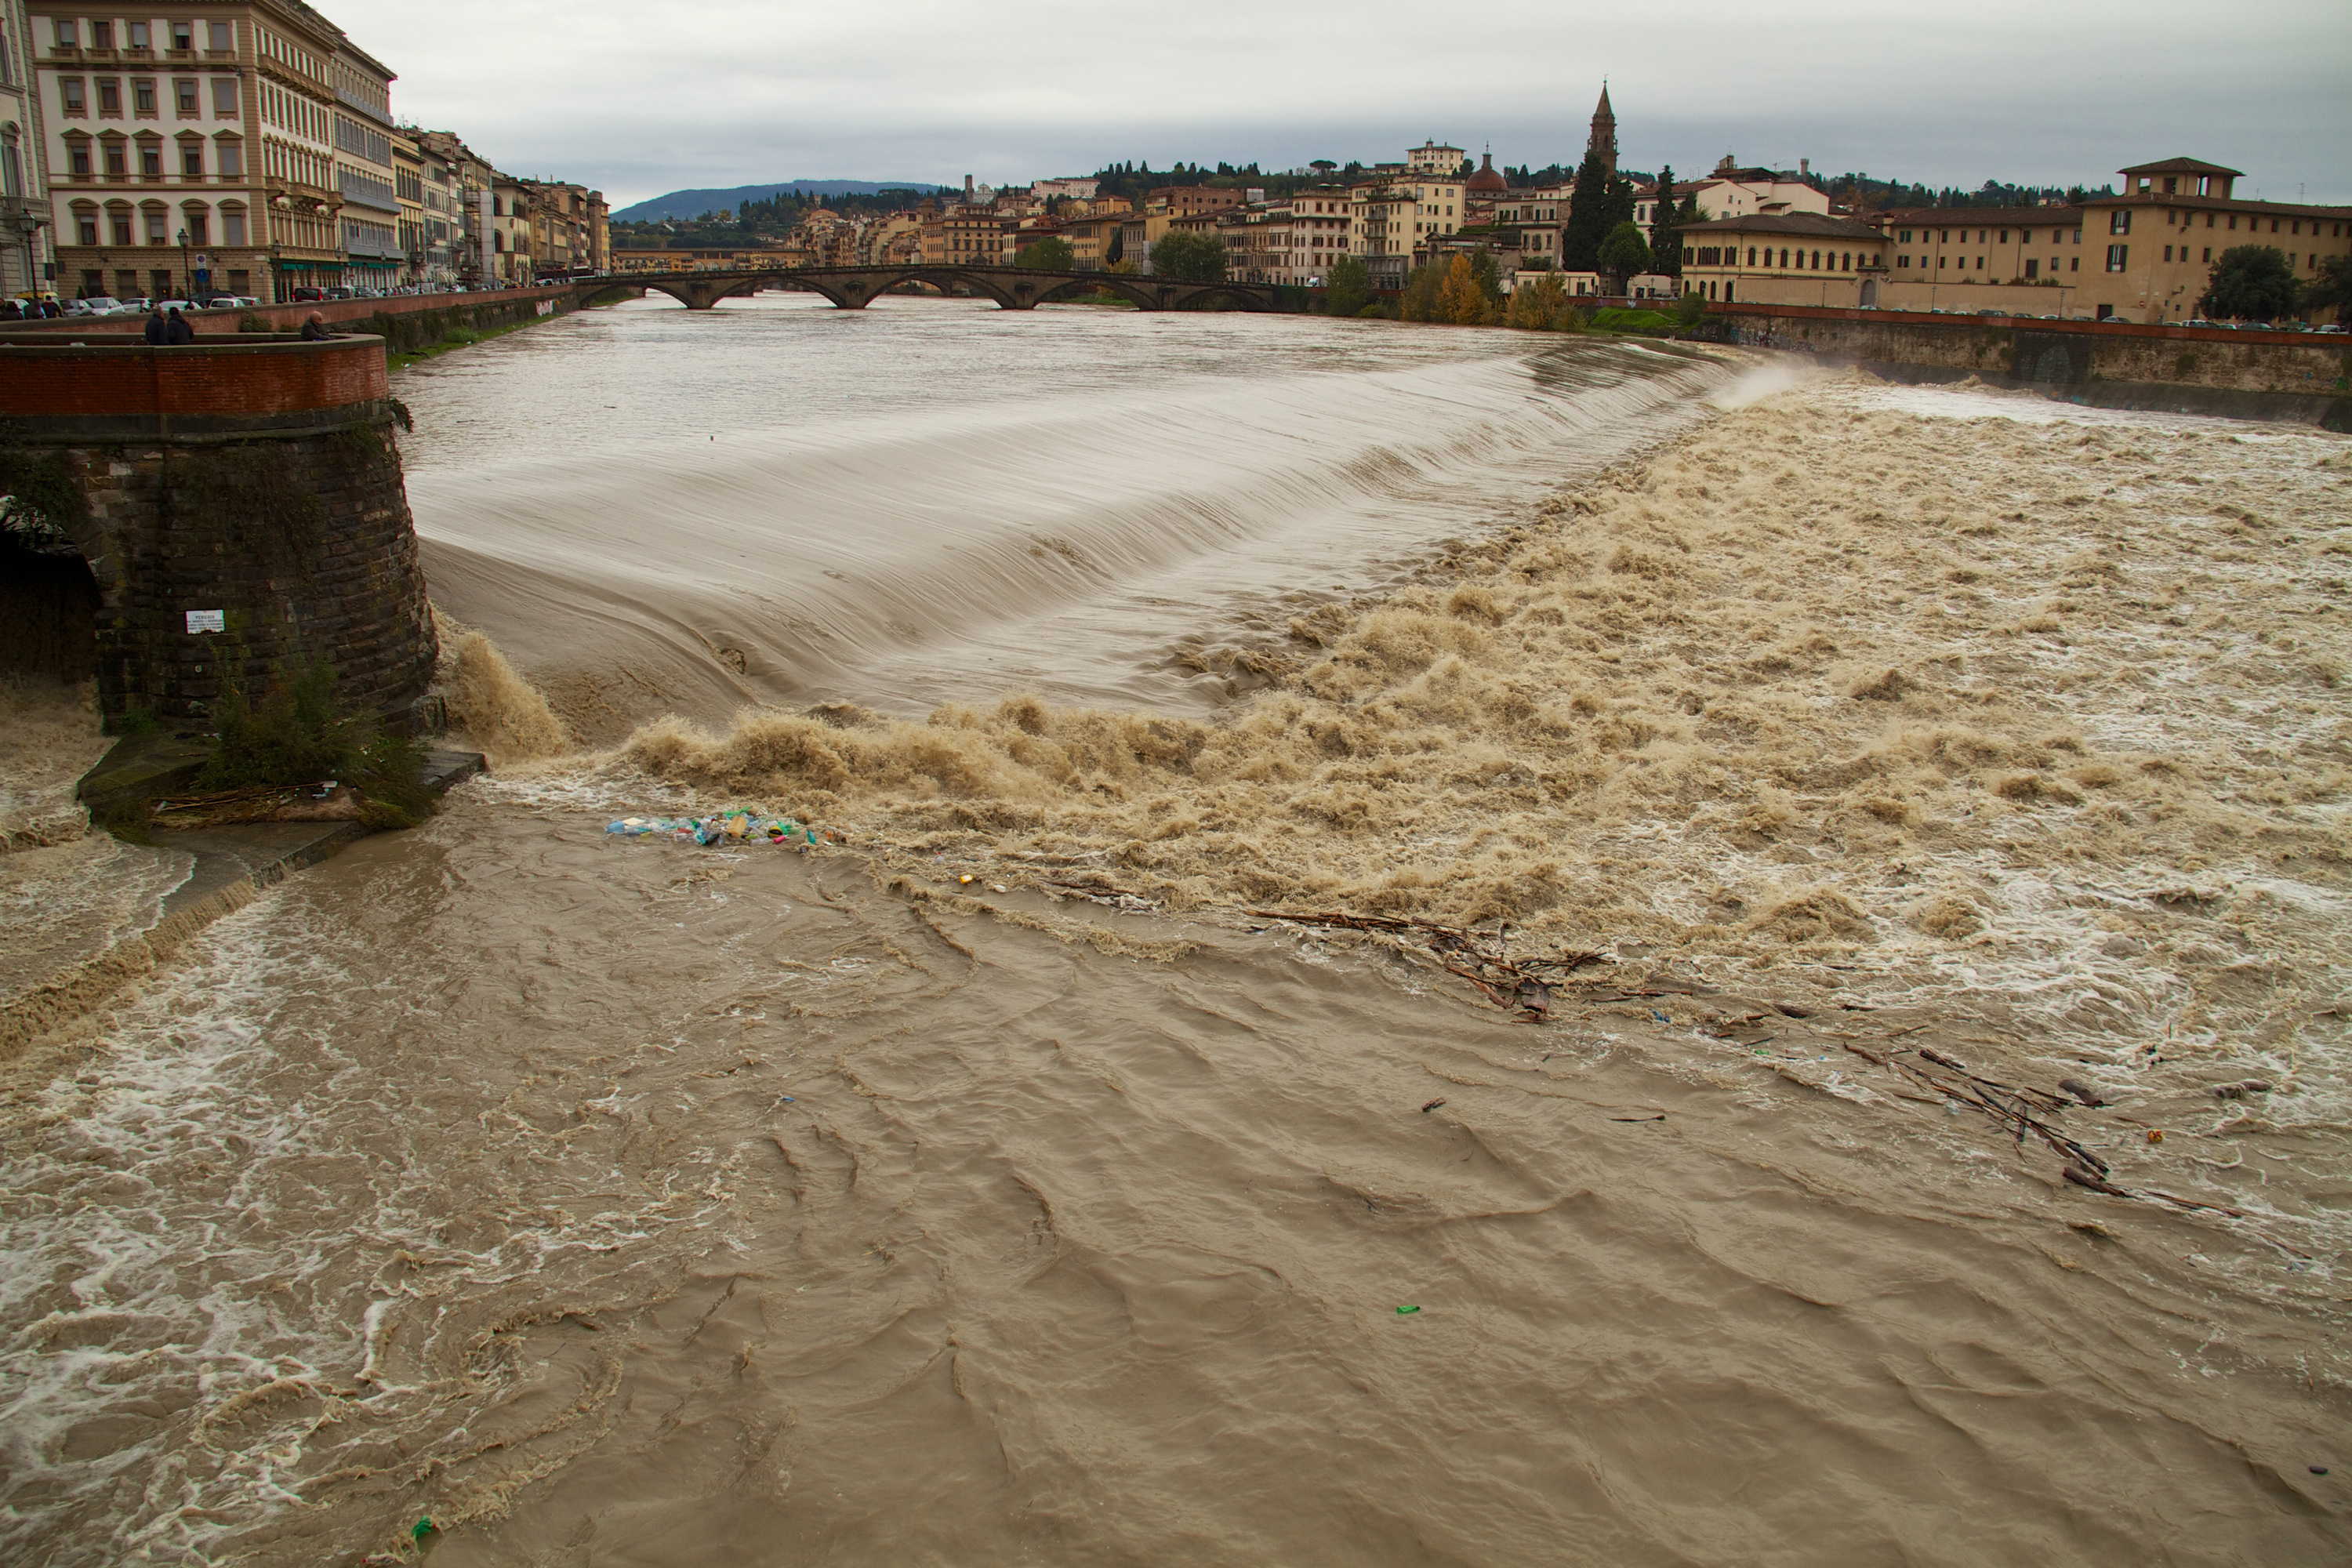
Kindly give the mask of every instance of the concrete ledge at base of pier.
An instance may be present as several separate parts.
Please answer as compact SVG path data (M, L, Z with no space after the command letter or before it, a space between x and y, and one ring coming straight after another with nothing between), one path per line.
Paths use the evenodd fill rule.
M1717 305L1692 336L1759 347L1811 353L1827 363L1851 364L1895 381L1929 384L1976 377L1988 384L2035 392L2078 405L2311 425L2339 432L2352 431L2352 335L2286 332L1812 307Z
M218 919L245 907L272 885L331 857L375 831L355 821L305 823L260 823L188 830L157 830L151 852L186 863L179 884L162 900L148 928L66 958L40 980L0 1001L0 1061L15 1056L37 1037L101 1007L126 985L169 961L184 944ZM435 795L488 770L479 753L436 750L429 753L422 781ZM84 778L85 789L115 762L120 745Z

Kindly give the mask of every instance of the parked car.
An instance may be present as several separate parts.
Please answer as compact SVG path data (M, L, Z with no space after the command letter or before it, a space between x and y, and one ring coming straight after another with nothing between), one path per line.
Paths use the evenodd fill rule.
M2346 325L2332 323L2316 327L2314 331L2320 333L2334 334L2344 334L2352 330Z
M167 313L176 310L185 313L203 308L193 300L178 299L167 299L155 301L153 308Z
M120 302L110 296L95 296L76 299L65 305L67 314L74 316L94 316L110 313Z
M290 302L308 302L323 300L327 297L324 289L317 286L300 286L292 289L288 297Z
M152 302L146 296L117 300L113 307L102 313L109 315L143 315L149 312Z
M325 290L323 298L329 300L347 300L356 297L353 289L348 286L338 286Z
M257 297L241 295L217 294L207 299L204 303L207 309L248 309L257 307L259 302Z

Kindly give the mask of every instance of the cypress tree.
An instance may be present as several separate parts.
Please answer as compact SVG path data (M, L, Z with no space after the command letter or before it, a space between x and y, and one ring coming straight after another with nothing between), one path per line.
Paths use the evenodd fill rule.
M1632 182L1622 175L1612 175L1596 160L1589 156L1580 167L1571 198L1570 220L1562 237L1563 270L1597 271L1600 247L1618 224L1631 222L1635 209Z
M1650 236L1650 245L1653 270L1664 275L1679 277L1682 268L1682 242L1677 224L1680 220L1672 168L1670 164L1663 167L1659 177Z
M1611 226L1605 219L1607 174L1598 160L1588 156L1580 167L1571 194L1570 216L1561 238L1561 268L1571 271L1591 271L1596 268L1598 251Z

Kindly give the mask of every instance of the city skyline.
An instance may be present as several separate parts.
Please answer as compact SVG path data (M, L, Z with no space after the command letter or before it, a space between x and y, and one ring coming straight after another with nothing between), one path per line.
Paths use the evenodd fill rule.
M604 0L552 11L460 9L446 0L338 0L333 18L395 70L398 115L419 125L460 124L506 166L598 184L618 207L678 188L815 179L1018 182L1135 160L1302 165L1317 158L1374 160L1433 136L1516 164L1573 161L1594 91L1605 75L1618 103L1629 166L1699 171L1730 152L1742 162L1972 187L1987 180L2094 186L2125 163L2185 153L2246 170L2246 189L2277 201L2352 202L2352 175L2335 151L2352 138L2352 102L2339 84L2352 53L2352 20L2318 0L2271 0L2238 13L2231 35L2210 39L2210 13L2179 2L2030 6L2008 0L1948 17L1891 17L1838 0L1762 12L1707 0L1612 31L1518 0L1486 7L1476 28L1430 28L1422 13L1387 1L1270 17L1222 0L1185 8L1183 36L1052 0L977 11L916 0L883 16L714 2L673 33Z

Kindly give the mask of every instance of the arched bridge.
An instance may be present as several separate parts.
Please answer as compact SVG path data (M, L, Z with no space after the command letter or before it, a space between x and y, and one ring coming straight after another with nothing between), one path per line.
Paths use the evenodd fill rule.
M609 281L665 292L695 310L710 310L722 298L752 294L764 288L814 290L842 309L862 309L875 297L908 281L929 283L948 291L959 286L993 299L1005 310L1025 310L1058 298L1106 289L1146 310L1175 310L1214 296L1230 300L1245 310L1273 311L1278 307L1271 286L1227 282L1191 282L1129 273L1047 271L1007 267L919 264L878 267L816 268L613 274Z

